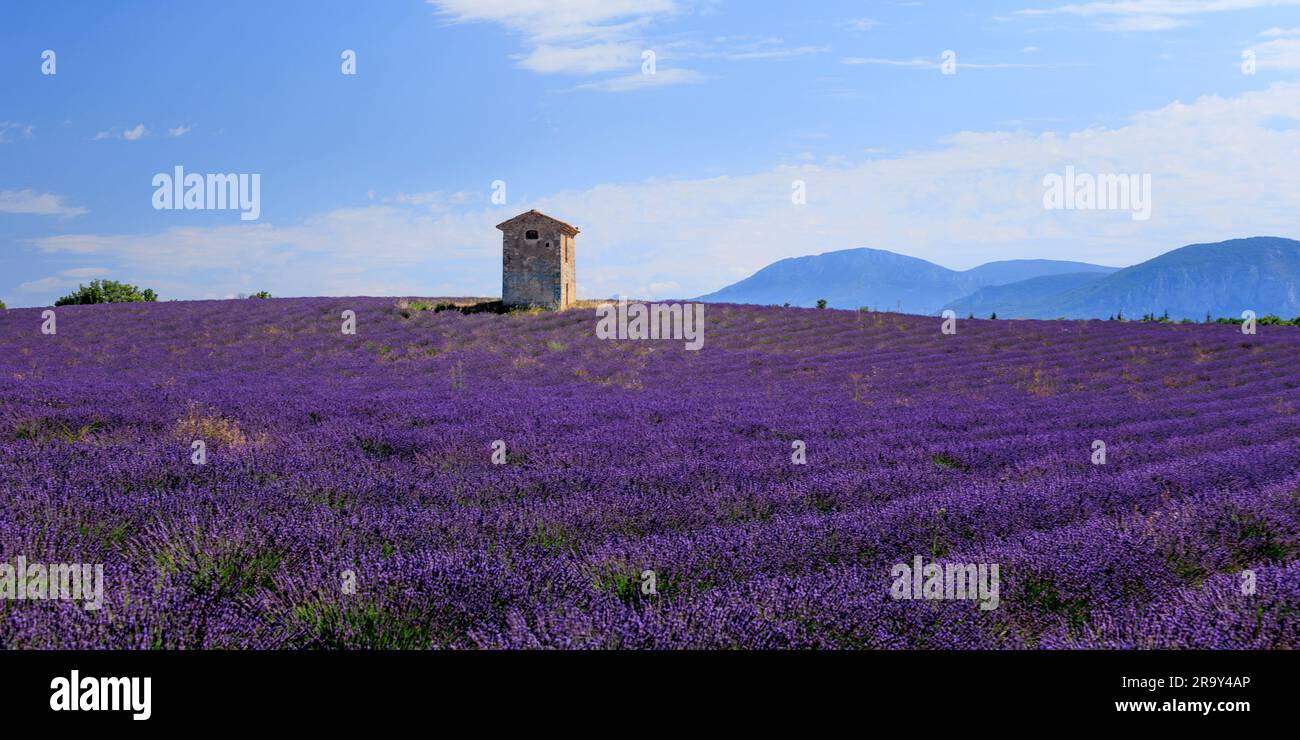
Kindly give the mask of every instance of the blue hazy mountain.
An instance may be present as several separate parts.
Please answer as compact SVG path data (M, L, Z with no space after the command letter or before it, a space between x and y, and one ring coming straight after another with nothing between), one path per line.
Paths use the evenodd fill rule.
M1003 285L1020 281L1064 274L1091 273L1109 274L1117 271L1121 268L1103 266L1080 262L1034 259L1022 259L990 262L965 271L960 274L973 278L987 286Z
M1251 310L1260 316L1272 314L1290 318L1300 315L1300 241L1276 237L1258 237L1182 247L1137 265L1102 276L1062 275L1050 280L1028 280L985 289L949 304L961 316L972 312L982 317L994 312L1001 318L1104 318L1121 313L1128 318L1167 314L1172 319L1204 320L1207 313L1214 317L1240 317L1243 310Z
M1111 273L1099 272L1074 272L1038 277L1013 283L982 288L945 306L952 309L961 317L972 315L978 318L987 318L995 312L1000 318L1023 318L1065 293L1101 280Z
M985 287L1047 276L1083 272L1111 273L1119 269L1078 262L1047 260L1011 260L988 263L965 271L954 271L924 260L883 250L860 248L781 260L763 268L750 277L697 299L708 302L717 302L814 306L818 299L826 299L833 308L856 308L867 306L881 310L899 310L910 313L936 313L949 303Z

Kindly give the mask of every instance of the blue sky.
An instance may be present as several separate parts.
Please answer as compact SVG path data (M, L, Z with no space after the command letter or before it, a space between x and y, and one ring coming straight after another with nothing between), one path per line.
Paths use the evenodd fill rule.
M95 276L152 286L165 298L217 298L265 289L277 295L494 295L500 290L499 221L534 206L581 227L578 252L579 296L689 297L714 290L779 258L861 246L890 249L961 269L994 259L1041 256L1126 266L1187 243L1266 234L1300 238L1300 1L932 2L661 0L387 0L383 2L226 2L9 3L0 8L0 296L10 307L44 305ZM1091 172L1151 174L1153 218L1139 222L1120 212L1045 211L1042 178L1068 166ZM155 210L152 178L179 165L194 173L254 173L260 175L260 218L244 222L234 210ZM355 50L358 73L343 75L340 54ZM42 51L55 51L55 75L42 74ZM943 51L955 52L956 74L943 74ZM505 182L506 204L492 203L494 181ZM793 182L803 182L807 203L791 202ZM655 52L655 75L642 74L646 50Z

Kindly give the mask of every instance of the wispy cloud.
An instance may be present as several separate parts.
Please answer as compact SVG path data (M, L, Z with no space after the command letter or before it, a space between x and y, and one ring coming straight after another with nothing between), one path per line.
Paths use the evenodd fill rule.
M118 267L114 274L129 274L170 298L217 298L236 293L267 289L279 295L436 295L492 294L499 286L472 268L490 258L494 244L499 251L499 233L492 226L504 219L502 208L432 214L422 207L401 207L388 204L339 209L311 216L300 223L283 226L261 224L175 228L153 233L119 234L72 233L42 238L33 242L40 251L108 262ZM419 273L436 263L439 277ZM201 256L214 249L210 259Z
M1077 3L1047 8L1030 8L1016 12L1023 16L1068 15L1089 19L1100 29L1114 31L1163 31L1188 25L1193 17L1206 14L1271 7L1300 5L1300 0L1115 0L1113 1Z
M1278 71L1289 72L1300 71L1300 28L1279 28L1275 27L1262 32L1259 35L1270 40L1252 46L1251 50L1255 53L1257 69L1264 71Z
M706 39L682 39L659 45L661 49L672 58L686 60L708 59L738 62L771 60L776 61L817 54L829 53L832 49L823 45L791 45L781 36L759 35L736 35L732 36L716 36Z
M617 70L639 62L641 50L647 47L638 34L650 23L682 11L674 0L426 0L444 17L458 23L479 22L496 23L523 37L527 51L516 58L520 67L544 74L567 74L588 75Z
M168 134L170 137L177 138L181 137L190 132L193 129L189 126L183 124L169 129L168 130Z
M866 57L846 57L841 60L844 65L869 65L892 66L926 68L938 68L940 64L933 61L919 58L903 59L897 59Z
M681 8L675 0L426 0L443 15L457 22L495 22L526 34L532 38L546 40L570 39L579 40L625 31L628 27L639 26L656 17L680 12Z
M740 51L724 54L725 58L734 61L765 60L780 60L809 55L827 53L831 51L830 47L820 46L800 46L748 51Z
M639 72L589 83L584 83L560 92L601 91L602 92L624 92L649 88L699 83L705 80L705 76L692 70L675 68L660 70L653 74L643 74Z
M482 196L463 191L457 192L432 191L413 193L398 193L387 196L381 196L372 191L367 193L368 200L386 203L423 208L434 213L440 213L449 211L457 207L463 207L472 202L473 198Z
M519 67L541 74L605 78L583 82L557 92L587 91L620 92L703 82L708 76L681 65L684 61L710 59L738 62L757 61L779 61L831 51L828 47L813 45L787 46L781 38L761 36L716 37L707 40L687 39L654 33L657 24L695 11L694 0L426 0L440 15L456 23L485 22L497 24L522 37L525 50L512 56ZM640 75L645 52L654 52L656 75Z
M1300 38L1278 38L1252 47L1256 53L1258 69L1265 70L1300 71Z
M26 124L10 121L0 121L0 143L11 143L16 137L26 138L30 138L34 130L34 125Z
M18 284L17 291L26 294L47 294L78 287L83 281L97 278L101 278L111 274L111 270L104 267L87 267L70 269L39 279Z
M630 43L604 43L574 47L546 44L538 45L520 59L519 66L543 74L569 74L590 75L628 69L639 64L643 49L641 45Z
M50 193L40 193L30 190L6 190L0 192L0 213L39 215L68 216L74 216L88 213L87 209L65 204L62 196Z
M864 32L868 31L883 25L882 22L872 18L863 17L849 20L842 25L849 30Z
M118 139L130 141L138 140L152 133L148 130L142 122L134 127L122 130L115 128L104 131L97 132L93 139L97 141L101 140Z
M942 60L937 58L934 60L916 57L906 58L846 57L841 59L841 63L852 66L867 65L905 67L925 69L941 69L943 65ZM979 63L957 62L955 67L966 69L1010 69L1047 68L1062 65L1015 63Z

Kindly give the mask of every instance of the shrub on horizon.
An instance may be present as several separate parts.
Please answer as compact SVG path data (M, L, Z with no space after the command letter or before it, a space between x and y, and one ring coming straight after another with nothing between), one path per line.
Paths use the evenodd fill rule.
M156 302L158 297L152 289L141 289L136 286L112 280L101 280L95 279L88 285L79 285L78 290L57 300L54 306L139 302Z

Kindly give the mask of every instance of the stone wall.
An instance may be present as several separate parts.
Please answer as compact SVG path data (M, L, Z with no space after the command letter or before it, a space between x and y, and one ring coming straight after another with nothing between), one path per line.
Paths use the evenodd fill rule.
M567 308L572 305L576 288L576 276L573 260L564 258L574 253L574 239L565 233L554 220L537 216L518 219L503 230L503 271L502 300L506 306L538 306L550 308ZM536 230L538 238L534 240L526 239L528 230Z

